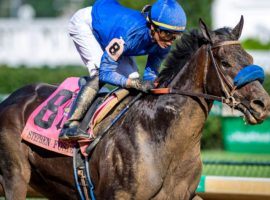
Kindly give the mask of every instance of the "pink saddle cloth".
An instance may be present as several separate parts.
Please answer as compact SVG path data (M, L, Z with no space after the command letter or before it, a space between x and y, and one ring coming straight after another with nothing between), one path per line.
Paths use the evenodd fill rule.
M33 111L29 117L21 135L22 139L28 142L38 146L45 149L58 153L69 156L73 156L73 149L77 143L77 142L69 142L59 141L58 137L63 126L65 121L68 119L68 114L72 103L76 97L79 90L79 84L78 86L79 77L72 77L66 79L50 96ZM84 156L87 156L85 152L86 148L89 144L94 138L93 129L97 118L99 118L99 114L109 105L111 101L115 100L117 97L116 95L112 95L105 100L99 107L95 112L92 118L89 123L89 127L90 127L88 131L90 139L84 140L78 142L80 147L81 151Z
M75 144L71 143L63 142L58 140L58 136L62 127L64 123L67 119L68 113L72 102L75 97L75 94L79 91L79 87L78 82L79 78L75 77L71 77L66 79L57 89L56 91L52 93L49 97L34 110L29 117L21 135L22 139L26 141L48 150L69 156L73 156L73 148Z

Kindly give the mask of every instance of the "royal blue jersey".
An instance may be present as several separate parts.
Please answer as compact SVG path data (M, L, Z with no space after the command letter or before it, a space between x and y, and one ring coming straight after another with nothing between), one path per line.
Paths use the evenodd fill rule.
M129 56L148 55L148 58L143 78L146 80L151 80L155 79L158 73L158 69L162 61L167 54L170 48L162 49L157 43L152 40L145 16L139 12L122 6L115 0L97 0L93 6L92 11L92 23L94 35L104 50L113 38L122 38L125 42L122 56ZM105 50L101 60L100 71L100 79L101 81L115 85L125 86L127 78L116 72L116 68L118 67L118 62L113 60Z

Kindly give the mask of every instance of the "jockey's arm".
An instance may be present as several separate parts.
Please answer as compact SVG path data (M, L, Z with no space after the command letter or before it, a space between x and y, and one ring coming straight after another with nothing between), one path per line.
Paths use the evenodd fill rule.
M124 76L118 73L116 70L118 66L119 65L117 61L115 61L110 57L106 51L105 51L101 59L101 63L99 73L99 79L104 83L106 83L117 86L126 87L126 84L128 79Z
M122 54L124 50L124 46L122 49L121 47L124 43L119 40L115 39L111 41L116 41L119 45L121 50L118 52L119 54L112 55L108 47L111 47L114 42L110 42L110 43L104 52L103 57L102 55L99 73L99 78L101 82L123 87L128 88L132 87L138 89L139 87L133 85L136 85L133 80L131 83L131 79L126 78L125 76L117 72L117 68L119 67L119 63L118 60L119 58ZM148 58L144 73L143 80L151 81L152 83L157 76L159 67L162 61L168 53L169 52L169 48L165 49L160 49L154 52L148 56ZM141 83L138 85L142 85Z
M146 65L143 76L143 80L150 81L154 81L157 77L159 73L159 69L162 62L166 55L168 54L169 50L170 49L167 49L160 52L158 52L154 54L150 54L148 57Z
M153 84L146 82L141 82L140 79L131 79L127 78L116 71L116 70L118 66L118 62L113 60L107 53L108 52L105 52L102 57L101 62L99 73L99 79L104 83L108 83L113 85L120 86L126 88L133 88L137 90L139 90L143 92L149 92L154 86Z

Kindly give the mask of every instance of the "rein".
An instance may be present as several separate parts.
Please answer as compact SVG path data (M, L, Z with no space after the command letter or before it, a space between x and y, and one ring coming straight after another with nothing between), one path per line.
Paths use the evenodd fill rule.
M155 89L152 89L151 92L153 94L175 94L194 97L199 97L210 100L214 100L219 101L223 103L229 103L229 102L226 98L213 95L202 93L196 93L187 91L183 91L178 89L172 88L159 88Z
M194 97L198 97L210 100L214 100L219 101L228 105L232 107L234 107L239 104L241 102L237 102L233 96L235 92L236 87L234 87L232 83L226 78L224 70L217 63L214 57L212 50L226 45L238 45L241 43L238 41L224 41L213 45L213 46L209 45L207 49L211 59L211 61L215 69L215 70L223 91L226 97L222 97L209 94L205 93L196 93L189 91L185 91L178 89L169 87L167 88L158 88L151 90L152 95L153 94L175 94Z

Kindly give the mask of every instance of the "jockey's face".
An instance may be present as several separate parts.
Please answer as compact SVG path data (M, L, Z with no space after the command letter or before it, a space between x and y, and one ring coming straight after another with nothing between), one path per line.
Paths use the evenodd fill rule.
M161 48L166 48L170 46L171 46L175 39L176 39L182 35L179 33L174 33L167 31L161 30L157 28L152 25L151 26L151 30L153 39L156 41Z

